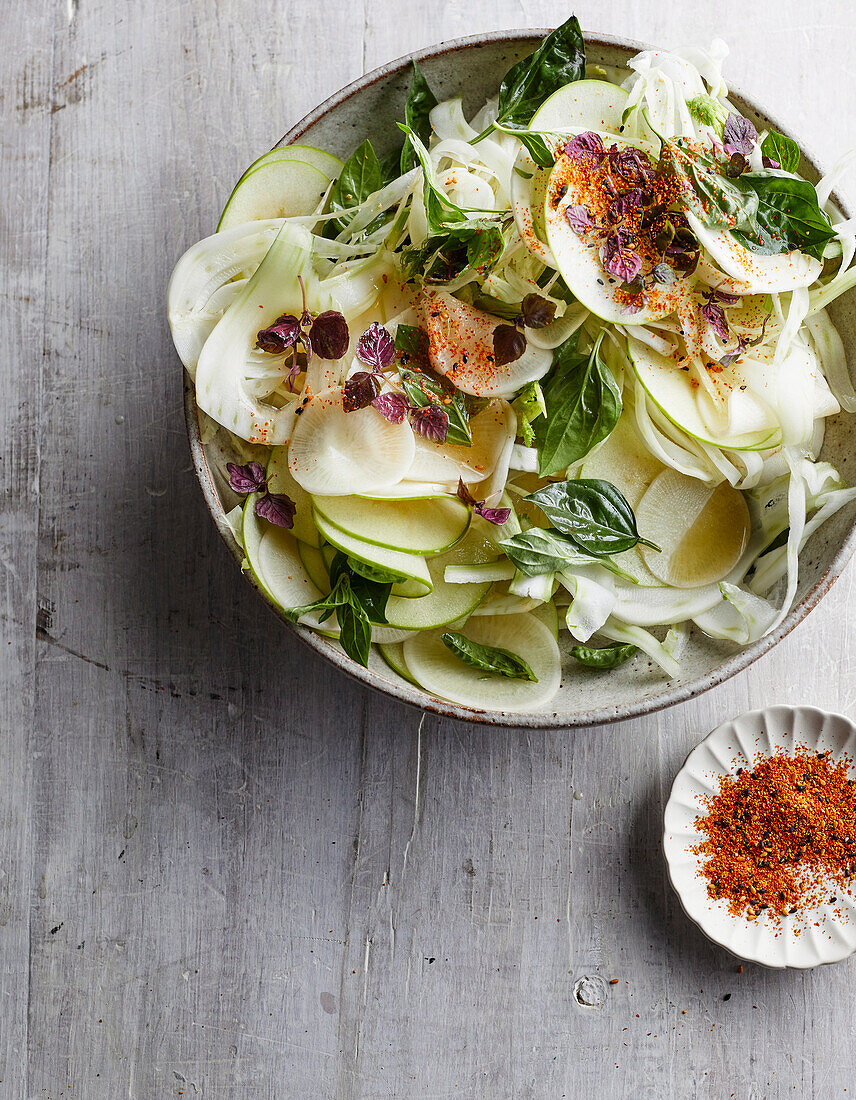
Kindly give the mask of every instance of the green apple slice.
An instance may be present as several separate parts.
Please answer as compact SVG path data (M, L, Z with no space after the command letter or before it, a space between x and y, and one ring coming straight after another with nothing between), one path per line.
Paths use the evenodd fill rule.
M410 554L435 555L447 551L465 535L470 522L470 509L455 497L381 501L352 496L320 497L313 499L315 511L336 528L367 543Z
M330 177L316 167L299 158L283 158L269 160L245 174L235 187L221 215L217 228L219 232L244 223L260 220L310 214L317 209L330 183Z
M400 642L396 643L382 643L378 645L380 653L386 664L395 672L404 679L418 687L416 682L407 669L403 654L403 643Z
M430 593L433 583L424 557L411 553L405 553L368 543L349 534L334 526L316 511L314 515L316 525L322 537L333 546L349 556L367 564L397 575L404 581L412 582L411 588L421 589L425 593Z
M529 125L530 130L542 132L576 133L590 131L611 135L617 139L622 130L622 116L627 105L628 93L617 85L604 80L585 79L572 82L563 86L550 96L535 113Z
M471 618L460 631L470 640L478 644L504 649L517 655L529 664L538 682L508 678L474 668L464 663L446 647L442 640L442 631L421 631L403 644L403 654L407 669L422 688L441 698L468 706L510 712L535 709L548 703L558 690L561 679L561 662L558 644L550 628L530 613Z
M243 512L242 533L245 554L254 577L270 599L283 608L299 607L321 599L322 591L312 580L302 562L298 550L298 543L288 530L268 523L255 515L254 506L259 494L252 494L247 497Z
M329 592L330 588L328 565L322 552L315 546L311 545L306 542L298 541L298 554L307 574L318 589L325 595Z
M285 159L301 161L319 170L330 179L334 179L338 177L344 165L342 160L329 152L307 145L298 143L294 144L277 146L263 154L246 169L241 179L243 179L257 169L273 161Z
M718 425L708 398L692 380L689 372L682 370L672 361L631 336L628 342L628 352L634 370L647 394L668 419L687 434L703 443L729 450L758 450L775 448L781 444L781 430L771 408L745 382L740 360L711 376L728 407L729 423L723 428Z

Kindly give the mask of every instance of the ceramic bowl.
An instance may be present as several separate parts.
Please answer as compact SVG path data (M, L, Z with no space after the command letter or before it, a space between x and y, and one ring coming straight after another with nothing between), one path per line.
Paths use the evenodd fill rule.
M569 727L611 722L642 715L691 698L741 671L771 648L806 616L838 577L855 546L854 515L853 504L830 519L808 543L801 556L800 583L796 601L785 621L771 634L743 649L693 633L683 659L681 677L667 681L649 661L639 658L608 675L570 667L560 692L543 712L512 714L463 706L436 699L399 677L374 652L367 670L350 660L337 645L302 627L286 624L307 644L356 679L394 697L433 712L477 722L518 727ZM280 144L302 141L345 157L367 135L382 154L394 143L410 80L408 56L368 73L318 106L284 136ZM514 62L533 51L548 31L502 32L450 41L413 54L439 98L463 95L465 113L472 115L488 96L496 94L501 77ZM185 377L185 410L193 460L206 502L217 527L238 563L243 556L224 515L238 502L222 475L225 461L231 457L219 438L203 442L191 380ZM849 483L856 479L856 452L853 417L840 416L829 422L823 456L834 463ZM593 64L622 65L643 45L615 38L587 38L588 59ZM856 330L848 307L850 295L835 304L831 311L852 358L856 352ZM760 128L771 125L787 135L788 126L770 118L745 95L731 94L736 106ZM803 170L810 179L817 180L816 166L804 146Z
M690 850L703 838L694 822L703 808L703 798L717 790L720 777L754 766L758 756L770 756L780 749L790 753L798 746L810 751L831 752L833 759L856 760L856 725L849 718L810 707L775 706L743 715L718 727L691 752L675 779L665 811L663 844L670 879L685 911L709 938L739 957L773 968L808 968L846 958L856 950L856 891L834 890L835 902L783 918L779 926L763 914L752 921L729 913L726 901L709 899L706 883L700 872L701 858ZM856 778L856 767L850 766L850 776Z

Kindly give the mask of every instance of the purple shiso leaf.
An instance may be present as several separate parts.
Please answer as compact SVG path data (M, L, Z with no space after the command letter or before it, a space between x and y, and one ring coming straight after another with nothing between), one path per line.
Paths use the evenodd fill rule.
M459 480L457 495L460 500L467 505L472 507L476 513L489 522L498 526L503 525L508 519L511 513L511 508L491 508L486 506L486 500L476 500L461 478Z
M530 293L524 296L521 305L521 310L524 326L534 329L541 329L546 327L554 320L556 312L556 304L540 295L535 293Z
M772 158L762 154L762 166L769 169L781 169L781 163Z
M379 322L373 321L369 327L358 340L356 351L357 357L364 363L379 371L391 365L395 357L395 345L392 336Z
M314 320L308 335L311 351L322 359L329 360L340 359L347 350L350 338L347 322L342 314L337 311L330 310L321 313Z
M515 361L521 357L525 351L527 344L525 335L513 325L500 324L495 327L493 334L494 362L498 367Z
M295 345L301 336L300 321L294 315L282 315L269 327L258 332L257 337L257 347L266 352L276 354L287 350Z
M601 249L600 256L602 265L607 272L626 283L631 283L640 272L642 265L642 258L637 254L623 246L621 234L611 234L605 241Z
M427 406L410 410L410 420L413 431L432 442L441 443L445 442L448 431L448 414L437 405L432 404Z
M294 393L294 382L302 369L302 368L295 355L294 360L287 376L286 383L290 392Z
M619 150L614 144L609 150L609 168L627 182L637 184L647 180L655 174L655 168L647 157L639 150L631 146Z
M373 399L372 404L389 422L397 424L403 421L410 407L410 403L404 394L396 392L388 392L379 395Z
M346 380L343 390L343 408L345 412L352 412L366 407L371 404L380 392L380 381L376 374L363 371L354 373Z
M629 191L617 197L612 203L609 209L608 216L611 221L619 221L641 205L642 197L642 192L640 188L634 188Z
M564 154L577 161L589 161L600 164L606 154L602 139L598 134L591 132L585 132L575 137L564 145Z
M230 462L225 465L229 476L229 485L236 493L247 494L266 489L266 477L264 468L257 462L251 462L243 466Z
M494 508L486 507L484 502L478 502L475 507L475 512L487 521L498 526L504 525L507 521L511 513L511 508Z
M726 177L736 179L749 167L748 161L743 153L739 152L732 153L726 169Z
M700 307L700 315L711 329L723 340L728 340L730 335L730 331L726 317L723 308L712 300L710 300Z
M712 300L728 305L737 305L741 300L741 296L718 290L714 290L710 296Z
M281 527L290 529L293 527L296 505L286 494L277 494L265 493L256 503L254 508L255 514L273 524Z
M757 139L757 132L751 121L735 113L731 113L726 121L723 132L723 148L729 156L738 153L748 156L752 151L754 143Z
M569 225L575 233L582 234L597 224L592 217L588 209L583 205L565 207L565 217Z

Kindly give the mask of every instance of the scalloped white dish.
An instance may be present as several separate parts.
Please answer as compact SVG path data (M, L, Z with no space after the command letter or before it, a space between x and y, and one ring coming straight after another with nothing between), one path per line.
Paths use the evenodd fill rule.
M777 969L791 968L804 969L841 960L856 952L856 891L836 889L836 902L784 917L778 924L764 914L752 920L730 914L725 900L712 900L707 894L707 881L701 873L702 858L690 849L704 838L694 823L704 808L703 799L717 790L720 777L754 765L759 755L768 757L780 749L790 753L798 748L831 753L834 760L847 757L851 775L856 779L856 724L847 717L806 706L794 707L780 705L747 713L714 729L689 755L677 775L665 810L663 844L670 880L686 913L709 938L741 958Z

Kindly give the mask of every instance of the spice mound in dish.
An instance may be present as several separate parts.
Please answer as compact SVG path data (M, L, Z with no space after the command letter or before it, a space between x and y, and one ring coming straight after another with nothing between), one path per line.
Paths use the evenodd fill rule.
M856 781L848 777L849 758L833 760L829 753L819 753L798 747L792 755L781 751L766 757L757 757L753 770L739 769L735 775L721 776L718 792L704 797L705 812L696 818L696 827L705 838L690 849L702 858L698 873L707 879L708 897L727 900L729 913L753 920L763 912L776 923L786 915L804 916L807 910L838 901L838 895L851 891L856 870Z

